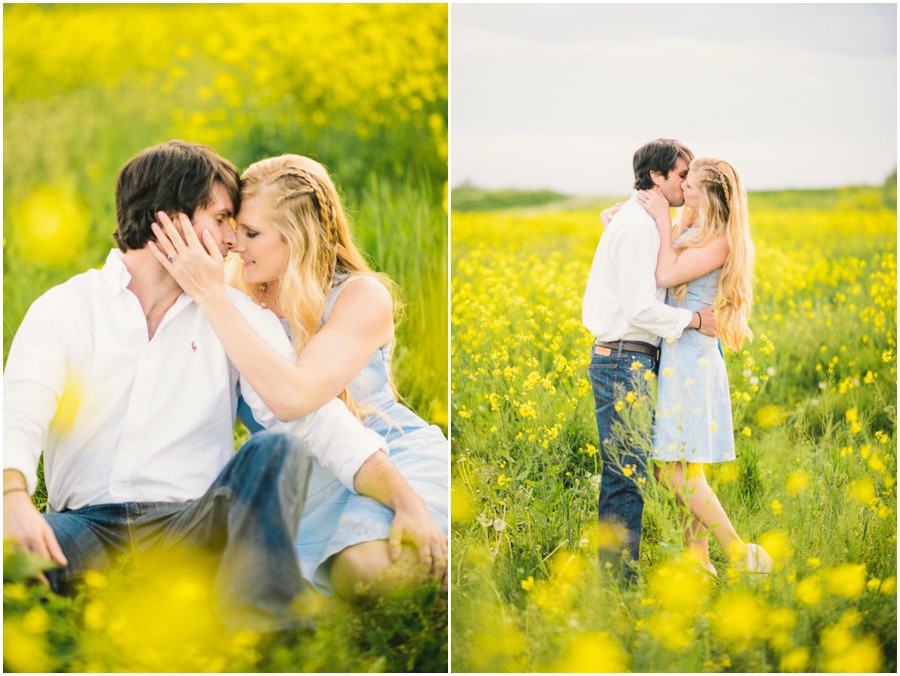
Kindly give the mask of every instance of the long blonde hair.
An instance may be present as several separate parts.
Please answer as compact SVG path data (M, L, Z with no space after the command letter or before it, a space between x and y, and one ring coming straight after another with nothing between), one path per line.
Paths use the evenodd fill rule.
M739 175L731 164L718 158L703 157L693 160L689 169L696 174L699 199L699 210L685 208L681 221L675 228L673 239L692 226L699 227L699 231L676 247L679 252L685 248L700 246L714 237L725 234L728 250L718 285L717 313L720 336L729 350L739 350L745 338L752 341L752 332L748 325L752 302L752 282L754 249L751 237L746 193ZM687 282L675 288L675 298L682 299L687 289Z
M279 280L277 305L290 327L294 350L298 355L320 327L332 286L346 275L363 274L376 278L390 291L397 307L396 289L392 280L386 275L373 271L354 243L337 189L327 171L321 164L305 156L287 154L255 162L242 174L240 187L243 200L264 195L273 226L290 248L288 262ZM236 261L229 267L228 282L252 298L259 298L262 285L246 283L242 266ZM340 396L354 412L359 413L348 391L344 390Z

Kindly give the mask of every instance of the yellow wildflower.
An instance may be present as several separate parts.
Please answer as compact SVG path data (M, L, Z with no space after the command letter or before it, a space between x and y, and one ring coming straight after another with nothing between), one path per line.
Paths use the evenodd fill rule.
M821 582L818 576L814 575L801 580L794 589L794 598L806 605L811 606L817 605L822 600L822 591Z
M830 594L851 600L856 598L864 592L866 581L866 568L864 564L843 564L822 572Z

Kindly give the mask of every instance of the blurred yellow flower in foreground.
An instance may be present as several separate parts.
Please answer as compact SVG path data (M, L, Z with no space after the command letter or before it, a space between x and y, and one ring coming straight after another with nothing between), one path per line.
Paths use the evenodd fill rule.
M855 500L865 506L872 506L877 500L874 482L870 477L862 477L862 478L851 482L849 489L849 495Z
M784 672L801 672L805 670L810 660L810 650L804 647L800 647L791 650L782 657L780 663L780 669Z
M868 673L880 671L883 659L881 649L876 639L869 635L856 636L853 630L858 624L861 618L857 610L851 609L844 613L836 624L823 630L821 636L821 646L824 656L823 663L824 671L834 673Z
M451 489L451 516L454 522L465 523L472 521L475 517L475 513L473 501L469 491L453 482Z
M802 603L809 606L813 606L819 603L822 598L822 587L820 578L816 575L802 579L794 589L794 597Z
M4 666L15 672L48 672L53 671L53 662L48 652L48 647L46 639L42 634L31 631L25 624L24 620L3 618L3 656Z
M715 620L712 627L714 634L726 642L736 646L741 646L766 637L769 627L767 620L767 610L762 601L748 591L742 590L735 590L721 596L715 605Z
M71 431L82 407L85 397L85 392L82 379L77 373L68 372L66 383L55 414L50 424L51 430L59 435L66 435Z
M793 554L793 550L791 546L786 532L779 530L773 530L765 533L758 538L758 544L766 550L773 559L775 569L780 568Z
M599 523L596 530L596 543L598 548L609 551L620 551L623 547L625 543L627 535L627 531L621 524L604 522L606 523Z
M607 632L591 632L577 635L572 641L561 659L553 665L550 671L563 672L594 673L621 673L629 671L627 657L625 653Z
M40 186L24 199L16 212L14 239L19 255L29 262L51 266L68 264L83 251L90 226L86 209L82 201L75 191L58 187Z
M653 571L648 584L649 592L663 610L686 612L699 610L704 604L710 585L710 578L701 572L700 568L686 557L683 559L671 561L656 567Z
M847 599L854 599L858 597L864 592L866 583L866 568L864 564L844 564L825 570L821 573L826 582L829 593Z
M761 408L756 415L756 424L762 429L768 429L779 424L783 416L781 409L777 406L769 405Z
M788 477L785 486L787 492L792 495L798 495L802 493L808 488L811 479L810 475L807 471L800 469L791 472Z

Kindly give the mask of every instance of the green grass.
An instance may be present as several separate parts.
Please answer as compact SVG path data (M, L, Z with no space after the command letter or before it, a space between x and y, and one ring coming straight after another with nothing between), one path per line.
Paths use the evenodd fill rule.
M476 211L486 211L511 208L520 208L541 206L567 199L566 195L550 190L537 190L533 191L512 189L500 190L486 190L471 186L461 186L453 189L451 197L453 210L461 212Z

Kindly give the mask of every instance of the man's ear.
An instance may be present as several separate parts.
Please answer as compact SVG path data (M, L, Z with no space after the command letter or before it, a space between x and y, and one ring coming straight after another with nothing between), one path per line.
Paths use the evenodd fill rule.
M651 170L649 171L649 175L652 181L657 188L660 184L665 181L665 177L659 172Z

